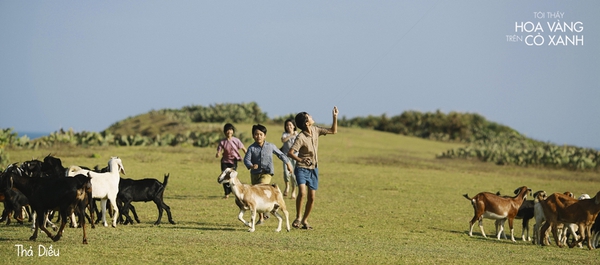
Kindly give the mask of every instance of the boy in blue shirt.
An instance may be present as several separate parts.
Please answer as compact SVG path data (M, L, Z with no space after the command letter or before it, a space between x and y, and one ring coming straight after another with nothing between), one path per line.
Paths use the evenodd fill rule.
M265 140L267 131L266 127L260 124L255 124L252 128L253 139L256 141L253 144L249 146L244 159L245 166L250 170L251 176L251 185L262 184L270 184L274 171L274 166L272 156L274 154L282 161L287 164L287 170L292 171L293 169L286 155L280 151L278 147L271 143ZM261 214L257 224L261 224L263 219L263 214Z

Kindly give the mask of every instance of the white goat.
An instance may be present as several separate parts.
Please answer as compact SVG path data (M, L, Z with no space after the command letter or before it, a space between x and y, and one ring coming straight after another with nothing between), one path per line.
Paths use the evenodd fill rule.
M534 216L535 220L534 229L534 237L533 244L541 245L543 241L545 245L549 244L548 239L548 234L540 235L540 229L543 223L546 219L540 202L546 199L546 195L545 191L538 191L533 195L534 199Z
M288 232L290 231L289 214L287 210L283 196L280 190L276 185L264 184L252 185L242 184L237 177L237 172L230 168L226 168L218 178L218 182L221 184L227 181L231 187L232 191L236 197L236 203L240 209L238 219L247 226L250 227L249 232L255 232L256 214L270 212L277 217L279 223L276 232L280 232L282 228L282 216L277 212L280 208L285 215L286 223L286 228ZM245 221L243 217L245 210L250 210L252 213L250 223Z
M78 166L70 166L66 174L69 176L74 176L78 174L83 174L91 177L92 189L92 197L96 199L101 199L102 220L105 227L108 226L106 219L106 208L107 200L110 200L114 213L112 226L116 227L117 220L119 215L119 211L116 202L118 192L120 177L119 172L126 174L120 158L116 157L112 157L108 162L109 172L99 173L83 169Z

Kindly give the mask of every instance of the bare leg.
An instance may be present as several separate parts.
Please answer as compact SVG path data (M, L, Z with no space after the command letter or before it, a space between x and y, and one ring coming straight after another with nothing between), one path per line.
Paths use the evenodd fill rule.
M303 219L301 219L302 209L302 204L304 199L307 195L307 187L305 184L301 184L298 186L299 190L298 196L296 200L296 220L302 222Z
M307 220L311 212L313 207L316 194L316 190L309 189L308 192L307 200L303 217L302 222L302 224L306 226L307 227L309 227Z

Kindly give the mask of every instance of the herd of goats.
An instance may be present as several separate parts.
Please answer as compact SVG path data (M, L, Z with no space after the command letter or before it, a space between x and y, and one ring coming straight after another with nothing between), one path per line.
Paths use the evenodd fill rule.
M538 191L533 194L533 200L525 200L532 190L524 186L514 190L515 197L502 196L498 193L482 192L470 198L467 193L463 196L471 201L474 211L474 215L470 222L469 236L472 236L474 223L478 220L482 235L486 237L483 227L483 218L495 220L496 231L498 240L503 235L505 239L504 226L505 221L508 220L512 241L515 242L513 224L515 218L523 220L522 240L530 242L528 220L535 218L533 237L533 244L544 245L549 245L549 231L550 227L557 246L562 247L567 244L570 248L577 246L582 247L582 242L587 241L587 246L590 250L600 246L600 221L598 217L600 210L600 190L593 199L586 193L577 198L571 192L547 194L543 191Z
M61 160L48 154L42 161L36 159L24 162L20 165L17 163L9 165L0 175L0 199L4 204L4 209L0 221L9 224L12 215L19 223L23 223L26 213L29 217L29 221L33 221L33 235L28 239L36 241L39 228L43 231L54 241L59 241L69 218L73 227L81 226L83 233L83 243L87 245L87 239L85 227L86 218L94 229L94 212L98 217L97 223L101 219L105 227L109 225L106 220L108 201L112 207L112 226L116 227L118 221L124 224L134 223L128 212L132 212L136 221L140 223L135 209L131 203L137 201L153 201L158 209L158 218L154 225L160 224L163 210L167 212L169 223L174 224L169 206L164 203L163 194L168 181L169 175L165 175L162 183L155 179L149 179L134 180L121 178L120 174L125 172L121 159L113 156L109 161L107 167L101 169L97 167L93 169L77 166L63 167ZM56 210L61 223L58 229L51 221ZM101 215L97 210L94 200L101 200ZM53 236L47 227L52 227L57 233Z
M164 203L163 196L170 175L165 174L163 182L151 178L136 180L121 178L120 174L126 174L120 157L112 157L105 168L89 168L78 166L63 167L61 160L48 154L42 161L36 159L10 165L0 174L0 200L5 204L0 221L10 224L12 215L19 223L23 223L26 215L33 224L33 235L28 239L36 240L39 228L43 231L54 241L58 242L69 219L73 227L81 226L83 233L83 243L87 244L85 225L87 219L93 228L95 223L102 221L104 226L108 226L107 219L107 202L110 202L112 213L112 226L116 227L117 223L128 224L134 222L129 213L130 209L136 221L140 222L132 202L141 201L153 201L158 209L158 218L154 225L160 225L163 211L167 212L169 223L174 224L169 206ZM533 194L533 200L526 200L532 190L524 186L515 190L515 197L503 196L497 193L481 192L473 197L463 196L472 203L474 215L470 222L469 236L472 236L474 223L478 221L482 236L486 237L483 227L483 218L495 220L497 238L506 237L503 224L508 220L512 241L515 241L513 223L515 219L523 219L522 240L530 241L528 220L535 218L533 237L533 244L548 245L550 228L557 246L581 247L586 240L589 250L600 246L600 190L592 199L586 193L577 198L570 192L547 194L543 191L538 191ZM283 218L278 212L283 212L286 220L286 229L290 232L289 215L279 188L275 185L252 185L242 184L237 178L237 172L228 168L218 178L218 183L229 182L236 197L236 203L241 210L237 218L254 232L256 213L269 212L275 215L279 221L277 232L281 231ZM56 210L61 224L58 229L51 221ZM245 210L252 211L251 222L247 222L242 218ZM95 200L101 200L101 212L96 208ZM54 237L47 227L52 227L56 233ZM94 213L97 217L94 223Z

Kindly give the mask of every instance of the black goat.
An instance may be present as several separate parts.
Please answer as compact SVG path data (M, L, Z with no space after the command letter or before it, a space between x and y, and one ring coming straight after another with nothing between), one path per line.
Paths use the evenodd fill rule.
M14 217L19 224L23 224L24 219L23 214L23 210L24 208L28 216L28 221L31 222L32 220L32 216L27 197L17 189L10 187L4 187L9 189L1 191L0 201L2 201L4 205L4 209L1 217L0 218L0 222L6 221L6 225L10 225L11 221L11 217L14 211Z
M33 241L37 240L38 229L42 229L53 241L57 241L61 238L66 224L67 216L74 212L78 215L80 224L83 229L83 243L87 245L87 238L85 228L84 210L90 201L92 188L90 177L83 175L78 175L74 177L28 177L13 171L10 171L3 175L1 186L5 191L7 187L14 187L21 191L27 198L33 211L37 214L34 224L35 228L33 234L29 239ZM52 236L45 226L46 217L47 211L58 209L61 217L61 225L56 235Z
M124 224L133 223L133 221L129 215L129 208L132 208L137 222L139 223L138 219L131 202L143 201L144 202L153 201L156 205L158 209L158 218L154 225L160 225L162 216L163 209L167 212L169 223L174 224L169 206L163 202L163 197L164 191L168 182L169 174L165 174L163 183L160 183L158 180L149 178L140 180L126 179L121 178L119 184L119 191L117 195L117 205L123 205L119 212L126 217Z
M4 172L0 176L0 200L4 205L4 209L0 218L0 222L6 221L6 225L11 224L11 217L14 211L14 216L18 223L23 224L22 208L26 206L26 210L29 217L29 221L31 221L31 213L29 209L29 203L26 196L22 192L15 188L13 186L12 178L9 177L15 174L19 176L24 174L23 170L19 167L17 163L15 163L8 166Z
M87 237L85 227L85 223L84 210L90 202L92 197L91 192L92 192L91 177L80 174L74 177L68 178L69 177L47 179L41 178L34 180L34 191L30 198L30 203L33 209L37 214L34 233L30 238L34 242L37 238L38 228L42 229L53 241L58 241L61 237L66 225L67 217L75 212L79 220L79 224L82 228L83 232L83 244L87 244ZM57 233L54 237L44 226L46 212L53 209L58 209L61 219L61 224Z

